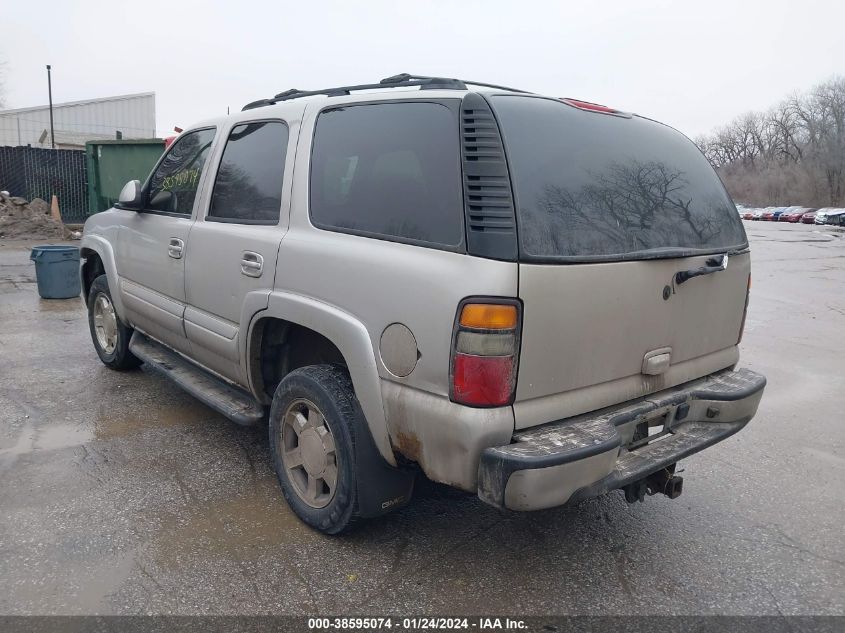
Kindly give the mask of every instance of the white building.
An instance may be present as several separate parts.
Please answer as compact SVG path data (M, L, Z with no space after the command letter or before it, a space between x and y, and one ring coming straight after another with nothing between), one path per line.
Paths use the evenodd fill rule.
M71 102L53 104L55 143L56 148L84 148L85 141L94 140L114 139L119 136L125 139L156 138L155 115L155 92L142 93ZM16 146L51 147L49 105L35 107L0 110L0 146Z

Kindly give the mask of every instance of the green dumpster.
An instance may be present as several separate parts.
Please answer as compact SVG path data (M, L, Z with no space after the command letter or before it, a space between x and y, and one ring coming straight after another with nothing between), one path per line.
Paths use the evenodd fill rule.
M121 189L128 181L137 179L143 183L164 151L164 141L160 139L126 139L124 140L106 140L90 141L86 143L86 155L88 178L88 207L89 215L103 211L111 207L117 201Z

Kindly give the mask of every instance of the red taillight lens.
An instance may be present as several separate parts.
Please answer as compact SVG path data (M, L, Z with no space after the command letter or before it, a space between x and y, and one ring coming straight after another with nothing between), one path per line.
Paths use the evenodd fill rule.
M451 399L460 404L479 407L505 406L513 402L516 383L521 318L519 302L514 301L475 299L462 303L458 310L451 362Z
M475 356L456 353L454 357L453 368L453 396L455 401L463 404L475 406L502 406L510 404L513 391L514 379L514 369L513 356Z

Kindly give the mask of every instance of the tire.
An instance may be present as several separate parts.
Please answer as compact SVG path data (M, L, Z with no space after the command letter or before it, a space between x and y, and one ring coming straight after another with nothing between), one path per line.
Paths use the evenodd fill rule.
M285 498L291 508L304 523L326 534L335 535L349 530L360 518L358 510L355 451L357 416L363 417L348 374L344 369L331 365L314 365L295 370L284 378L275 391L269 417L270 446L275 470ZM333 452L328 451L327 446L334 446ZM326 440L326 429L331 437Z
M103 363L110 368L116 370L128 370L138 367L142 361L132 354L129 348L129 344L133 330L122 323L120 319L115 312L106 276L104 274L97 277L91 285L87 300L89 328L96 352ZM101 339L104 335L109 344L104 344ZM104 321L106 324L106 332L102 330Z

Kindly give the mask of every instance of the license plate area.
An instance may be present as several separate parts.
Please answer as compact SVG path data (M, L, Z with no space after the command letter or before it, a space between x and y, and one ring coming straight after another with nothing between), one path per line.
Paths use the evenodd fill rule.
M626 445L627 451L633 451L647 445L664 439L673 434L672 425L674 418L674 408L660 410L651 414L645 419L636 424L631 442Z

